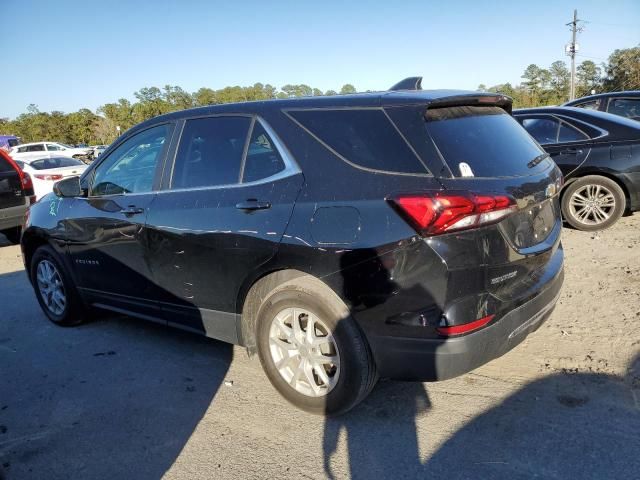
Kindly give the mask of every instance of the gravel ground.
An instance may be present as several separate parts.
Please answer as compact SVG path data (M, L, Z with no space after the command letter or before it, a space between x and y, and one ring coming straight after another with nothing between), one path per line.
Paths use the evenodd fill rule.
M565 229L566 277L562 298L551 319L517 348L501 358L462 377L439 383L380 382L370 397L353 412L330 421L292 409L268 383L257 360L249 359L243 349L133 319L106 315L78 328L60 328L49 323L41 312L23 270L19 247L0 244L0 479L155 479L163 476L170 479L355 478L554 478L640 478L640 215L624 218L612 229L594 235Z

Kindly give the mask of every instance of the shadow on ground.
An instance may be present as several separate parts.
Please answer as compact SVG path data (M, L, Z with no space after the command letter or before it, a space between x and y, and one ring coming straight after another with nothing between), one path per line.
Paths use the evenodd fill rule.
M165 327L128 318L102 318L76 328L61 328L49 323L41 312L23 271L0 275L0 415L0 478L117 478L158 479L171 467L207 410L216 406L212 401L222 383L232 359L232 346Z
M626 378L588 373L555 374L528 384L495 407L469 421L427 459L421 458L418 448L418 434L421 444L428 445L434 441L429 435L429 415L421 421L422 428L417 432L415 417L431 407L423 384L412 383L383 382L363 404L345 416L326 420L324 437L325 473L331 478L336 478L330 464L340 430L345 430L348 451L350 478L357 479L383 478L512 479L546 478L619 479L635 478L640 471L640 355L631 365ZM451 416L456 415L456 409L452 409Z

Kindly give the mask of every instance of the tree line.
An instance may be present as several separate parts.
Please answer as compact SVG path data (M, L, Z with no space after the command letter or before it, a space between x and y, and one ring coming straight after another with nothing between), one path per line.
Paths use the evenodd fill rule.
M231 86L216 90L205 87L190 93L178 86L146 87L134 93L135 101L122 98L116 102L103 105L94 112L86 108L70 113L58 111L40 112L35 104L29 105L26 112L14 119L0 118L0 134L18 135L25 142L44 140L59 141L65 143L108 144L118 136L117 126L123 132L135 124L158 115L187 108L235 102L356 93L356 87L346 83L338 92L330 90L324 92L304 84L283 86L279 89L269 84L256 83L252 86ZM525 70L522 76L523 81L517 85L507 83L491 86L479 85L478 90L505 94L513 98L515 108L561 104L568 100L570 73L565 62L558 60L545 69L531 63ZM585 60L577 66L577 97L588 95L592 91L601 92L627 90L640 90L640 47L615 50L606 62L599 65L590 60Z
M478 91L485 91L506 94L514 99L514 108L544 106L561 104L569 100L570 80L570 72L565 61L559 60L554 62L547 68L542 68L535 64L530 64L525 70L521 77L523 81L514 87L510 82L489 87L483 84L478 86ZM591 60L585 60L576 66L576 99L594 93L628 90L640 90L640 46L627 49L618 49L613 52L606 63L597 64Z

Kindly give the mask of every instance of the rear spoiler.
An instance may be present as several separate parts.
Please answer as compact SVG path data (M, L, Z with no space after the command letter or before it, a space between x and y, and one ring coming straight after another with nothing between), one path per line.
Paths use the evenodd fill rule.
M501 108L511 115L512 111L512 99L506 95L498 94L476 93L478 94L472 94L455 96L432 100L427 107L428 109L435 108L440 108L460 106L495 106Z
M497 93L471 92L463 94L431 100L429 102L428 108L440 108L458 106L496 106L501 108L511 115L512 111L512 99L505 95ZM407 77L391 87L388 91L415 91L422 90L421 82L423 77Z

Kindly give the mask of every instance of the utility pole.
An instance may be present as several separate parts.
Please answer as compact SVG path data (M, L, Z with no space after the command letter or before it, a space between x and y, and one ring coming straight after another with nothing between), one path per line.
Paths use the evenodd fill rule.
M572 35L572 39L571 43L566 46L565 49L566 54L571 57L571 68L570 91L570 96L569 100L574 100L575 98L576 68L575 70L575 56L578 49L578 46L576 42L577 33L582 30L578 26L578 22L580 21L577 17L577 10L574 10L573 21L566 24L567 26L571 26Z

